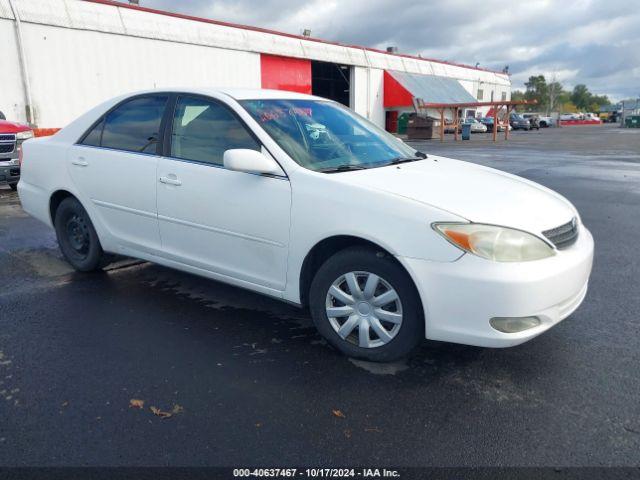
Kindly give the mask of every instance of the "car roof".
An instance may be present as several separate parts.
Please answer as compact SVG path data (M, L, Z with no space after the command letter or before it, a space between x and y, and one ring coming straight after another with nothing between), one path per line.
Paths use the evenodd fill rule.
M295 92L267 89L255 89L202 87L173 87L169 88L157 88L157 89L133 92L124 96L125 97L158 92L166 92L189 93L210 96L216 96L223 94L236 100L263 99L286 99L327 100L323 98L311 95Z
M170 87L168 88L159 88L128 92L108 100L91 109L58 132L55 137L57 141L75 142L97 119L120 102L125 101L130 98L142 95L166 93L182 93L207 96L220 99L244 100L255 99L308 100L331 101L320 97L294 92L264 89L250 89L195 87Z

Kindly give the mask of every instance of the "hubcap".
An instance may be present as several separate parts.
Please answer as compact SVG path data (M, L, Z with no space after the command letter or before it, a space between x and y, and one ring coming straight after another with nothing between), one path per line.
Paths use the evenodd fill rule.
M86 255L89 249L90 241L89 230L83 218L77 215L73 215L66 223L66 231L69 244L76 253L80 255Z
M326 296L326 313L332 327L341 338L363 348L374 348L382 346L391 341L399 332L403 317L401 300L395 289L386 280L370 272L358 271L348 273L341 276L333 282Z

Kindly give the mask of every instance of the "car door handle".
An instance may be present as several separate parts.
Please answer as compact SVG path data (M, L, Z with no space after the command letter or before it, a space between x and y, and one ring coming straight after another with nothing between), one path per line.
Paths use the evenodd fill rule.
M86 167L90 164L83 158L85 157L79 157L73 160L72 159L72 164L77 166Z
M174 176L168 176L166 177L160 177L159 180L160 182L165 184L177 186L181 186L182 184L183 183Z

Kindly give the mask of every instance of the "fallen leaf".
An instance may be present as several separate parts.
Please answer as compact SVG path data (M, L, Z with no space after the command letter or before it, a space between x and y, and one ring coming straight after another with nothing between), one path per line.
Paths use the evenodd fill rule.
M262 423L259 422L255 424L255 427L258 428L262 427Z
M172 414L176 414L180 413L184 411L184 408L181 406L177 404L175 404L172 410Z
M339 410L332 410L332 414L336 417L341 418L346 418L344 414Z
M380 433L383 431L376 427L372 427L374 428L365 428L365 431L368 432L375 432Z
M64 402L60 405L63 407L64 407L68 406L69 402L67 401Z
M154 415L159 416L159 417L164 419L169 418L173 416L173 414L169 412L163 411L158 408L154 406L150 406L150 410Z
M346 429L345 431L344 429L344 434L346 438L351 438L352 434L352 430L350 429Z
M129 408L132 408L143 409L144 405L144 400L136 399L131 399L130 402Z

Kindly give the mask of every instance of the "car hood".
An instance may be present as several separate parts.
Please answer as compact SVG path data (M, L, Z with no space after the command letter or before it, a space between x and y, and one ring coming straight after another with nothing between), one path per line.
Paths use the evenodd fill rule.
M428 159L399 165L346 173L344 178L355 184L414 200L446 211L473 222L505 226L538 233L567 223L578 214L571 203L558 194L533 182L501 171L467 162L429 155Z
M9 121L4 120L0 120L0 133L10 134L13 133L19 133L19 132L31 130L29 126Z

